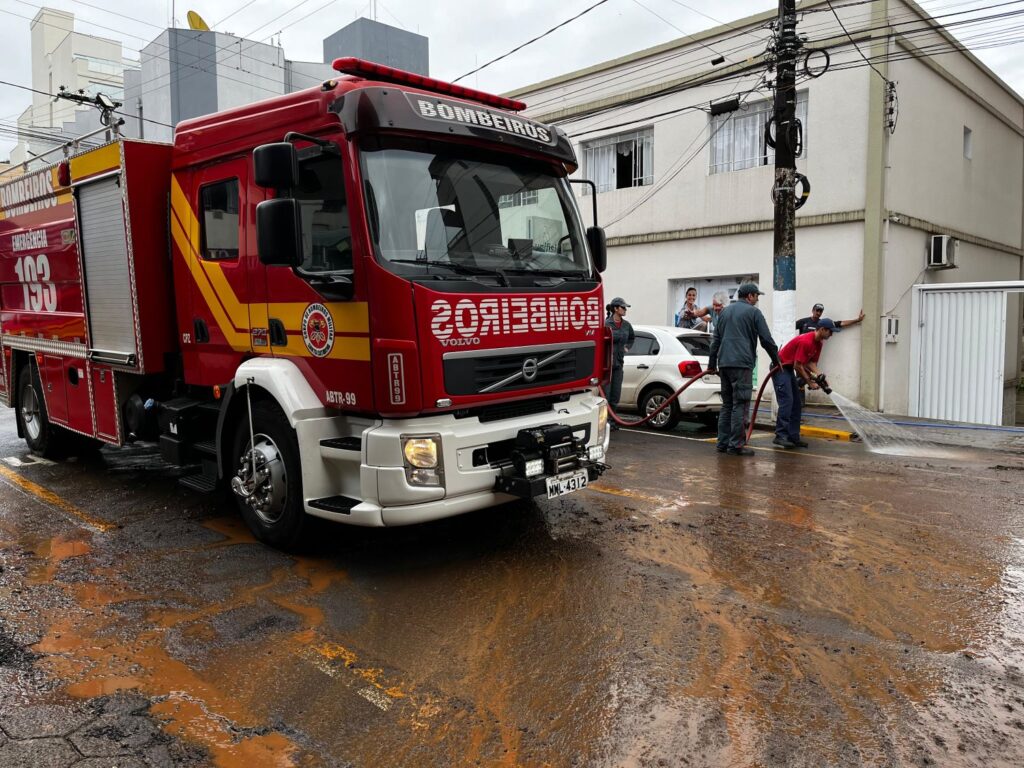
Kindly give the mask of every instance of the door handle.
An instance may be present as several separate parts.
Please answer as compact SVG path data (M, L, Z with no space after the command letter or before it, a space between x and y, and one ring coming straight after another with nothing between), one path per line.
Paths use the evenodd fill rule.
M268 321L270 341L271 346L287 346L287 334L283 323L278 319L272 318Z
M193 324L194 328L194 335L196 343L207 343L210 341L210 337L208 327L205 321L201 318L194 318Z
M649 369L650 366L646 364L640 364L636 365L637 369Z

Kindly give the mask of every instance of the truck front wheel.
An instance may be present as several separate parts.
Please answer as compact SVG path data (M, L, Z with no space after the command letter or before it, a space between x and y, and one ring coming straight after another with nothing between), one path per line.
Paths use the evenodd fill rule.
M252 409L252 439L247 414L239 421L233 443L232 463L235 473L230 482L237 504L248 527L260 541L281 549L293 548L301 541L307 518L303 503L299 454L296 434L282 412L271 403L254 403Z

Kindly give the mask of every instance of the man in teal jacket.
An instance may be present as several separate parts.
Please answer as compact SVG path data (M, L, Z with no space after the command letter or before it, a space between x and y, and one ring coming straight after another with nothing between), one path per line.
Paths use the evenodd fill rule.
M745 283L739 287L737 294L739 300L727 306L722 312L715 326L709 359L709 372L719 372L723 405L719 418L717 451L723 453L746 456L754 455L754 451L745 446L745 418L752 395L752 375L756 360L756 346L758 339L771 359L773 368L779 366L778 350L762 313L756 308L761 292L755 283Z

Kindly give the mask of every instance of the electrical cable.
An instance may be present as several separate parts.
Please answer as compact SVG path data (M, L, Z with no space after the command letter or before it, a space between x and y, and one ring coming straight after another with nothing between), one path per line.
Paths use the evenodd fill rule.
M503 54L468 72L449 82L454 83L480 71L489 66L509 56L549 35L555 31L580 18L608 1L609 0L599 0L574 16L562 22L543 33Z

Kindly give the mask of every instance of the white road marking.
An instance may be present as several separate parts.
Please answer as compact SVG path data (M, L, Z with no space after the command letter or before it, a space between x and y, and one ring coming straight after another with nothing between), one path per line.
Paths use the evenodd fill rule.
M356 691L359 695L383 711L388 711L391 706L391 700L386 694L374 688L368 687Z

